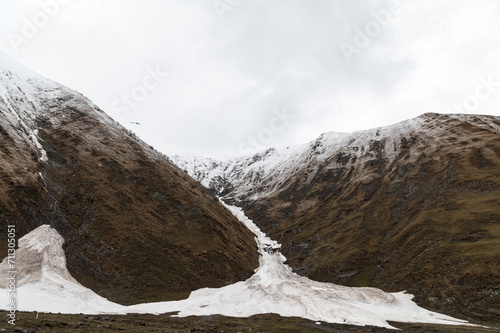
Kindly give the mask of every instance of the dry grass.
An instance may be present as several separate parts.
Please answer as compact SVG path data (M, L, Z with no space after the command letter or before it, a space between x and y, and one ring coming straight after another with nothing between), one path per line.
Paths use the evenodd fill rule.
M245 203L247 214L275 239L280 239L289 262L300 273L318 280L354 286L376 286L388 291L407 290L415 295L418 303L429 308L464 318L500 323L500 187L500 141L499 134L438 115L429 115L429 124L443 121L441 136L427 138L424 130L414 139L414 143L396 163L373 163L368 167L346 165L342 174L332 177L328 163L321 166L313 184L297 179L270 198ZM286 213L280 208L288 203L290 207L298 207L302 201L312 202L317 199L321 202L306 212L288 208ZM461 144L448 144L447 136L458 136L462 137ZM373 157L382 155L373 145Z

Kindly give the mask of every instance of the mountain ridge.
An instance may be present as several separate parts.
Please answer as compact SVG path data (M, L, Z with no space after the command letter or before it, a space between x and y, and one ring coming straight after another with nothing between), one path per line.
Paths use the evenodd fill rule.
M252 234L222 206L215 195L194 181L160 153L114 121L95 105L81 94L36 74L3 55L0 58L0 225L6 225L0 232L0 238L6 239L7 224L15 224L18 238L43 224L50 224L64 237L69 271L80 283L107 298L124 304L144 301L178 299L201 287L216 287L248 278L258 265L258 256ZM6 242L1 242L0 250L6 252Z
M366 140L376 140L382 130L386 136L392 132L400 138L400 132L410 128L416 134L427 117L447 117L461 121L473 126L496 133L500 132L500 122L493 116L487 116L448 114L427 113L419 117L403 121L393 125L358 131L350 133L328 132L321 134L317 139L305 144L281 149L271 148L253 155L247 156L224 158L215 158L193 155L175 155L171 156L174 162L206 187L211 187L210 182L218 177L224 179L231 178L233 173L237 176L241 176L241 168L246 168L253 177L259 177L255 167L249 168L252 164L257 164L259 170L264 169L264 173L272 173L274 170L265 170L269 165L274 168L272 156L276 156L275 163L279 163L283 166L309 150L313 150L320 157L325 153L324 148L332 151L336 149L344 149L343 154L353 154L348 149L349 143L358 140L362 137ZM386 157L393 158L397 151L396 149ZM241 193L248 193L251 189L245 188ZM272 161L265 165L261 161L267 160ZM486 121L481 121L479 117L483 117ZM252 186L259 186L255 182ZM405 141L404 145L411 144ZM210 165L219 169L210 168ZM356 156L360 158L360 152ZM343 158L339 156L339 162ZM345 148L342 143L346 143ZM300 161L305 163L308 161Z
M286 149L271 149L254 155L223 161L174 156L173 161L197 180L227 201L243 208L262 230L283 244L283 251L294 271L315 280L355 286L372 286L392 291L407 290L415 295L418 303L428 308L464 318L498 322L500 271L499 235L500 209L500 118L495 116L426 114L391 126L345 134L327 133L307 144Z

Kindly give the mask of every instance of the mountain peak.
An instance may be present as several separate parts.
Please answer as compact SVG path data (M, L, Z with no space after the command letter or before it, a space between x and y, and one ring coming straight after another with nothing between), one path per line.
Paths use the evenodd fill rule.
M3 53L0 60L0 226L16 223L19 237L44 224L49 224L64 237L68 271L77 279L104 296L123 303L180 298L201 287L216 287L248 278L259 262L252 233L244 228L218 201L215 196L169 162L167 158L113 120L87 98L66 87L39 75L19 64ZM46 225L21 242L27 257L33 257L45 262L63 277L62 262L51 261L62 249L63 239ZM37 262L26 266L26 281L39 281L45 274ZM0 238L6 239L5 228L0 230ZM140 289L142 293L132 294L126 291ZM55 242L49 246L44 242L47 238ZM167 273L158 277L159 270ZM4 248L4 242L0 242L0 250Z
M11 56L6 53L6 52L1 49L0 50L0 61L13 61Z
M2 50L0 48L0 80L6 77L10 77L5 75L8 73L11 75L14 74L22 75L23 77L30 76L36 76L36 74L20 63L12 58L12 57Z

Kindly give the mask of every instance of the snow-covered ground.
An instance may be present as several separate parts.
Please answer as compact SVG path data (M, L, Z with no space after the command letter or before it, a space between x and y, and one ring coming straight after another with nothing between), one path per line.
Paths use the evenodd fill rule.
M18 310L28 311L95 314L100 313L125 313L126 307L113 303L98 295L91 290L83 286L72 277L66 267L66 260L63 248L64 238L54 229L48 225L42 225L21 238L18 243L19 247L14 259L14 268L10 269L7 258L0 263L1 277L7 276L9 271L15 271L17 280L17 294ZM0 282L0 303L4 309L8 303L7 284L7 279L3 278Z
M159 313L178 312L178 316L203 315L217 314L236 317L246 317L257 314L274 313L284 316L292 316L332 323L341 323L364 326L371 325L391 328L387 321L432 323L455 325L463 325L467 322L420 308L412 300L412 295L401 293L387 293L375 288L355 288L317 282L293 273L290 267L283 263L287 260L279 251L280 245L266 236L239 208L225 205L229 210L256 235L260 257L260 265L253 276L247 280L220 288L205 288L192 292L188 299L177 301L149 303L128 306L124 306L108 301L78 283L69 273L66 268L66 261L62 245L64 240L51 226L43 225L20 239L16 263L19 278L17 291L18 311L29 311L96 314ZM4 309L8 302L5 281L0 286L0 303ZM0 272L4 277L9 269L5 259L0 265Z
M18 143L26 142L33 151L38 151L39 161L48 162L47 154L43 147L43 142L39 136L37 122L41 120L55 127L71 119L67 111L58 112L63 102L71 99L73 103L82 103L82 110L93 110L102 123L112 125L114 121L90 101L77 92L39 75L15 61L0 49L0 120L8 136Z

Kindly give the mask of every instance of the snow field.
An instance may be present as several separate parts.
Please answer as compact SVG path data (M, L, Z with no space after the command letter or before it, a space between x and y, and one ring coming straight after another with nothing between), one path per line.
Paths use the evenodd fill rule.
M329 283L317 282L293 273L290 267L284 264L286 259L279 251L280 245L268 237L250 220L246 217L240 208L225 205L235 216L255 234L260 256L260 264L254 275L247 280L220 288L205 288L194 291L186 300L149 303L123 306L109 301L79 284L67 271L65 255L62 246L64 240L51 226L43 225L21 238L17 255L17 269L19 273L17 294L18 310L61 313L108 314L146 313L157 314L171 312L178 312L177 316L199 316L216 314L235 317L247 317L258 314L274 313L286 317L300 317L311 320L364 326L369 325L392 328L387 321L432 323L454 325L463 325L467 322L420 308L412 300L413 296L405 293L386 293L379 289L346 287ZM0 284L0 303L4 307L8 303L6 286ZM0 265L0 272L5 275L8 269L5 259Z

